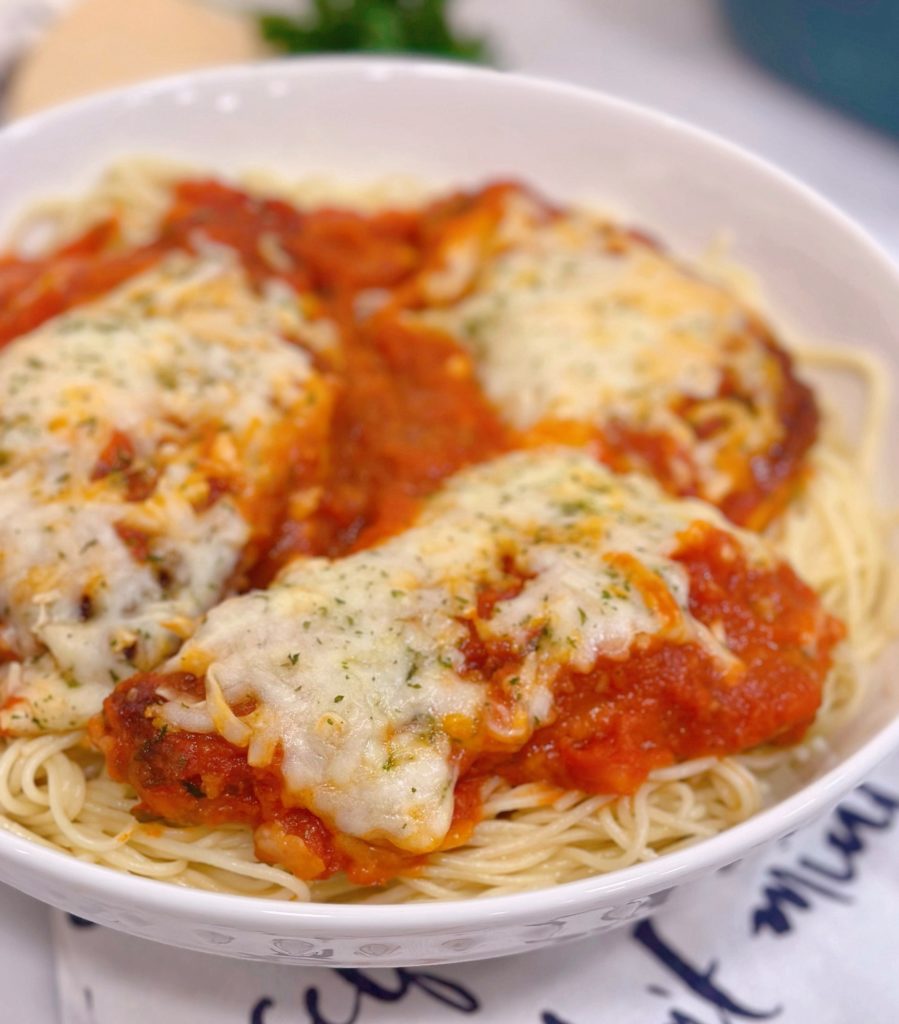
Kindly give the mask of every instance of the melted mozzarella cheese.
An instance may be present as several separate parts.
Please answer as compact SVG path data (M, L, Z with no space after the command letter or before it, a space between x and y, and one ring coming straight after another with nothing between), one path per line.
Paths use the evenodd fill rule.
M571 215L541 223L534 216L498 245L498 252L478 264L460 241L445 254L447 263L469 291L446 307L416 315L458 337L472 353L483 388L509 424L524 434L550 422L574 422L598 427L616 420L631 428L674 438L691 456L701 477L703 497L719 501L732 484L723 447L729 452L761 450L783 435L776 404L781 381L779 364L751 330L744 309L724 291L694 276L653 248L618 235L586 216ZM703 415L728 421L728 430L702 442L681 411L684 398L705 402ZM757 399L750 410L746 403L719 401L718 394L726 375ZM450 301L442 278L433 271L424 283L425 294L444 303Z
M600 655L623 658L641 636L666 636L673 642L699 640L728 668L733 659L719 641L689 614L687 574L672 557L680 533L698 519L724 526L720 516L703 503L667 499L649 480L614 475L573 449L517 453L460 474L432 499L413 528L377 547L339 560L303 559L289 565L270 589L229 600L215 608L168 668L206 675L206 701L189 705L171 693L160 714L169 724L194 731L218 731L247 750L250 764L265 765L280 746L286 801L308 807L342 833L373 840L386 839L401 849L419 853L439 848L452 822L455 744L517 750L552 713L552 683L564 665L587 671ZM486 683L467 670L463 648L471 630L509 652L515 677L507 681L512 707L492 702ZM521 589L497 601L489 618L478 618L478 594L508 585L511 564ZM255 710L240 720L228 708L253 697ZM757 539L742 537L760 561L766 556Z
M58 317L0 352L0 643L16 659L0 669L0 728L13 733L61 729L83 724L116 681L172 655L201 613L220 598L252 533L252 500L266 485L286 421L304 417L318 386L307 355L282 336L303 336L307 328L295 297L282 292L261 298L250 290L237 267L222 259L175 257L98 302ZM149 493L130 501L125 472L97 470L105 446L117 436L126 436L134 452L129 465L152 482ZM213 490L216 482L228 484L220 497Z

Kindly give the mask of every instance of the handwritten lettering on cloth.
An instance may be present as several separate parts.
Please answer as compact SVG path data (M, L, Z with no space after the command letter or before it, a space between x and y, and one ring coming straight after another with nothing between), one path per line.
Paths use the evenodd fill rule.
M446 1024L470 1018L477 1024L740 1024L756 1021L784 1024L848 1024L856 1021L883 1022L899 1020L899 756L842 801L829 817L756 857L691 886L671 907L629 928L570 945L511 958L442 967L365 970L293 967L228 960L147 943L57 913L53 921L62 1024L111 1024L144 1019L150 997L155 1018L173 1024Z

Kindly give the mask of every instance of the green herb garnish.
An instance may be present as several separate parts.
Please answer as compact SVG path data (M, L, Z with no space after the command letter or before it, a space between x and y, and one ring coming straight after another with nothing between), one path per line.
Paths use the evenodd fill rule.
M491 58L485 40L458 33L450 23L448 12L449 0L312 0L311 11L290 18L279 14L263 14L258 21L265 41L289 53L304 54L322 52L366 52L427 54L463 60L485 62Z

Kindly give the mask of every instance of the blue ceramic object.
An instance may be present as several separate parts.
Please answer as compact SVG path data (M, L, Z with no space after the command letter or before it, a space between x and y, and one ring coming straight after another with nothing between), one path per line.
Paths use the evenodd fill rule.
M738 44L759 63L818 96L899 136L899 0L721 0Z

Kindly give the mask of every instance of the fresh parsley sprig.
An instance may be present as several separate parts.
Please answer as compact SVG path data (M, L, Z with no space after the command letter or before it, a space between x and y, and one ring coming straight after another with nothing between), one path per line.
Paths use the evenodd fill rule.
M289 53L353 52L410 53L433 55L471 61L488 61L491 53L485 40L460 34L451 27L447 10L450 0L314 0L307 15L294 18L271 14L260 16L260 26L264 39Z

